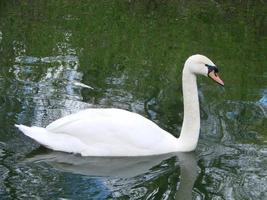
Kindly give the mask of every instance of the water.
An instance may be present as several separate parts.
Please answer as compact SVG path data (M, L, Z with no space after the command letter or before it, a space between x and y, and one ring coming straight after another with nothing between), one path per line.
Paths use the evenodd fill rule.
M146 1L0 1L0 173L0 199L192 199L267 199L267 121L266 14L266 3L262 1L243 1L223 3L218 1ZM197 150L193 153L140 158L85 158L75 155L50 151L43 148L17 131L13 125L17 123L44 126L58 118L85 108L96 107L115 107L125 109L142 114L176 136L180 135L183 113L181 86L181 73L183 64L187 57L195 53L199 53L209 56L220 68L220 73L226 85L224 90L206 78L198 78L201 113L201 134Z

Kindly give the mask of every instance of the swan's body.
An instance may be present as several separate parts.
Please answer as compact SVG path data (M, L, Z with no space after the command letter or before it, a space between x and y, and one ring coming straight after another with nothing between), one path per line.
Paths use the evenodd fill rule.
M199 133L200 124L199 107L196 78L196 74L208 75L209 71L207 67L202 67L202 64L215 65L207 58L200 55L193 55L186 61L183 72L184 117L182 129L180 136L178 139L162 129L153 122L138 114L119 109L89 109L64 117L53 122L45 128L37 127L29 127L22 125L16 125L24 134L30 137L39 143L49 148L54 150L80 154L84 156L140 156L155 155L181 151L191 151L195 149L197 144Z

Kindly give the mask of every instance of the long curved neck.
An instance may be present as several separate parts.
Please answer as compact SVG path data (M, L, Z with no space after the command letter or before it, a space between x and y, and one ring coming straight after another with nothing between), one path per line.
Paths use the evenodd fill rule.
M196 148L199 136L200 122L200 118L199 103L197 85L196 79L196 75L190 72L188 67L185 66L183 70L182 82L183 90L184 115L181 133L179 139L178 137L179 145L182 151L191 151L195 149Z

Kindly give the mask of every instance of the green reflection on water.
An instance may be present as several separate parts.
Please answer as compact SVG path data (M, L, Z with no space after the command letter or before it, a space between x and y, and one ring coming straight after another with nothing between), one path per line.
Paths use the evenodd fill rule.
M219 66L221 75L226 84L224 91L210 81L203 78L199 80L202 125L200 143L197 153L198 164L201 169L193 190L193 198L222 198L253 199L266 197L266 190L260 186L266 186L266 163L263 159L266 155L267 125L266 92L267 88L266 47L266 4L262 1L223 2L219 1L134 1L4 1L0 2L0 100L1 108L0 135L1 146L0 169L6 175L0 176L4 184L0 186L0 193L4 196L18 198L24 194L15 180L17 176L25 176L24 171L17 172L21 165L25 171L37 170L33 178L45 176L51 169L56 177L70 177L74 175L57 172L45 165L29 166L20 164L16 159L23 159L31 150L36 149L37 145L16 132L13 127L13 123L19 123L45 125L59 117L93 105L99 107L119 107L137 112L149 118L176 136L179 135L183 114L181 87L181 73L183 64L187 57L196 53L207 55ZM146 188L146 196L152 195L160 196L166 193L172 198L176 192L172 183L151 179L148 186L143 182L139 183L140 188ZM95 191L85 191L81 197L94 196L96 191L104 198L107 194L111 196L121 192L126 199L133 194L123 194L122 189L107 189L95 186ZM59 185L65 182L59 178L53 182L56 188L60 188L60 192L48 188L50 196L60 197L65 195L74 198L64 187ZM76 85L80 82L93 87L94 91ZM23 192L27 197L34 186L30 186L29 190ZM72 182L77 184L83 177L77 177ZM37 173L41 166L42 170L43 176ZM156 188L161 187L167 183L158 193ZM48 176L51 183L53 176ZM84 182L79 186L84 188Z

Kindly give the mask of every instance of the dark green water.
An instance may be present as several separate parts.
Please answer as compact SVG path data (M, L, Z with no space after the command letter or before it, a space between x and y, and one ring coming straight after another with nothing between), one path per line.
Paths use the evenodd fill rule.
M78 1L19 1L0 1L0 199L191 199L211 199L216 200L227 199L267 199L267 68L266 64L267 46L267 25L266 18L267 6L265 1L168 1L164 0ZM208 79L200 77L198 81L201 110L201 135L196 152L189 154L168 155L144 158L83 158L74 155L48 151L20 133L12 126L16 123L44 126L58 118L88 107L115 107L125 109L142 114L176 136L179 136L183 114L183 107L181 87L181 73L183 64L187 57L196 53L204 54L213 60L220 68L220 74L226 85L224 90Z

